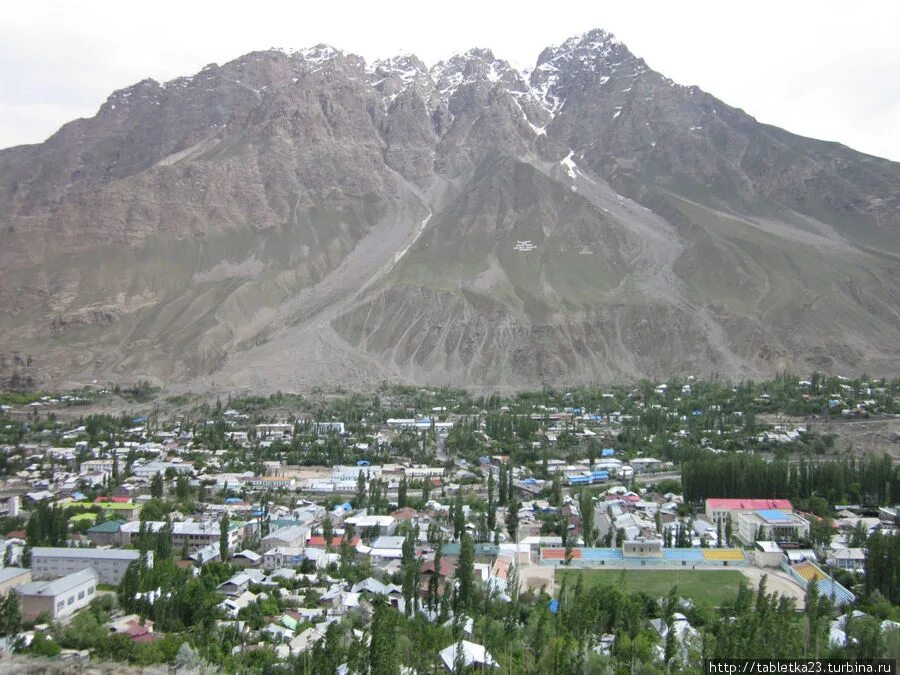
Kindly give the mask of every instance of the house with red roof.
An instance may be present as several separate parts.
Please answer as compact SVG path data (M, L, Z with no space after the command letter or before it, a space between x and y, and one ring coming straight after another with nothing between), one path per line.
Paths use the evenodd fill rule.
M733 524L737 524L738 515L758 511L778 511L788 515L794 511L791 502L786 499L760 499L738 498L708 498L706 502L706 516L711 523L724 525L727 519L731 518Z

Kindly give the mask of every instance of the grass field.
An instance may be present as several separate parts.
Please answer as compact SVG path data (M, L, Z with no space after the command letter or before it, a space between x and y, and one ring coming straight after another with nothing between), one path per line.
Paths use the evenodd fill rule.
M653 597L665 596L673 586L677 586L679 595L691 599L698 604L704 604L715 607L720 606L724 600L734 599L743 576L739 571L731 570L694 571L690 570L599 570L590 569L586 570L556 570L556 587L558 588L564 576L569 577L567 583L571 584L575 582L578 575L582 575L585 585L608 585L618 587L628 592L642 591Z

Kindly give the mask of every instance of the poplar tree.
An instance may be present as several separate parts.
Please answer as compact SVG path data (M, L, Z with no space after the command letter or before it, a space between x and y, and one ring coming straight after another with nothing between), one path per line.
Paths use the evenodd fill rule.
M382 596L376 596L374 603L374 613L372 623L372 630L369 651L369 675L396 675L399 671L399 662L397 650L397 617Z
M510 537L514 540L517 540L518 520L518 513L520 506L518 502L513 497L507 508L506 527Z
M228 560L229 546L229 536L230 520L228 514L225 512L220 523L219 553L220 561L225 564Z
M454 611L458 612L469 607L473 599L474 591L474 543L471 537L468 533L464 533L462 538L459 558L456 573L457 589L456 600Z
M579 496L579 509L581 513L582 527L584 543L585 547L592 547L595 541L596 533L594 522L594 507L592 494L587 490L582 490Z
M496 505L494 502L494 478L493 473L489 468L487 486L487 529L493 531L496 526Z
M407 503L407 497L408 485L407 480L405 474L400 482L398 490L398 508L402 508L406 507Z

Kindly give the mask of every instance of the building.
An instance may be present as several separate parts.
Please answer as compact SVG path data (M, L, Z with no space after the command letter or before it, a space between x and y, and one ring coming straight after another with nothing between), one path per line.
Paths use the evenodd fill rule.
M105 521L88 529L86 535L89 540L96 546L113 546L116 542L120 528L127 521L121 520Z
M863 571L865 568L866 557L865 550L861 548L843 548L841 549L830 550L826 552L826 562L829 567L857 571Z
M258 424L256 427L256 434L257 440L263 441L286 440L292 439L294 431L294 425L287 423L272 423L270 424Z
M90 603L94 597L99 579L98 573L93 568L87 568L52 581L34 581L26 583L18 589L22 608L22 617L25 622L31 621L44 614L55 620L68 616Z
M269 489L273 490L282 489L293 490L296 486L296 479L278 476L254 476L252 477L244 477L240 478L241 484L254 489Z
M464 640L447 647L439 652L440 657L446 670L454 673L458 663L467 670L472 669L484 670L486 668L499 668L499 665L488 651L481 645ZM461 649L462 653L458 655L456 651Z
M374 528L377 528L377 535L390 535L394 533L396 526L396 522L393 517L385 515L357 515L344 519L344 525L353 525L357 533L362 534L366 529L375 532Z
M136 464L132 467L132 471L135 476L147 479L150 479L159 474L165 475L168 469L172 469L176 473L180 475L192 473L194 469L193 464L188 462L175 462L152 461L140 465Z
M627 540L623 542L622 549L623 557L652 558L663 558L663 544L662 540Z
M431 467L423 465L412 465L414 466L405 467L403 470L404 475L409 479L422 478L442 478L445 472L444 467Z
M300 566L305 558L304 549L300 547L281 547L279 546L266 551L262 555L264 569L274 569L283 567L287 567L291 568Z
M375 479L381 477L383 470L381 466L373 465L364 464L353 466L345 466L337 465L332 468L332 481L357 481L360 473L367 479Z
M221 528L219 522L210 521L173 522L173 545L176 553L185 548L189 554L193 553L202 548L212 545L218 546ZM133 545L137 540L140 530L140 522L133 521L126 523L120 528L117 543L122 546ZM229 539L228 546L229 550L236 550L243 539L243 532L244 524L237 521L232 521L229 527L228 535ZM151 532L155 533L161 530L166 524L162 521L145 521Z
M33 579L50 579L62 577L91 567L96 571L100 583L118 585L130 564L140 558L140 552L136 550L51 547L34 547L31 552L31 565ZM153 566L153 553L148 551L148 565Z
M18 567L5 567L0 569L0 595L5 595L9 590L17 588L24 584L32 581L32 573L30 569Z
M737 536L745 545L752 545L758 540L773 541L777 543L788 542L794 542L808 538L810 525L804 518L790 512L786 513L781 510L767 509L748 512L738 512L737 517Z
M313 425L314 429L317 434L324 434L333 433L341 435L345 433L345 424L342 422L318 422Z
M655 458L647 458L642 457L638 458L630 459L630 464L635 473L642 473L656 471L662 467L663 462Z
M81 463L79 471L82 474L97 472L101 472L111 474L113 470L115 460L112 458L101 458L97 459L87 460ZM123 464L121 468L125 468Z
M757 565L763 567L779 567L781 563L784 553L780 546L776 542L770 541L763 541L757 540L755 543L754 560Z
M66 507L79 507L88 509L96 507L100 508L106 518L126 520L134 520L138 518L142 507L142 504L133 503L129 500L124 502L113 501L107 502L73 502L65 504Z
M710 523L726 525L726 519L730 517L733 525L737 525L737 517L739 513L765 510L778 511L788 514L793 512L791 501L784 499L733 499L711 498L706 500L706 516Z
M303 526L290 526L275 530L267 536L262 538L260 547L263 551L276 547L282 547L291 548L304 546L310 534L310 528Z

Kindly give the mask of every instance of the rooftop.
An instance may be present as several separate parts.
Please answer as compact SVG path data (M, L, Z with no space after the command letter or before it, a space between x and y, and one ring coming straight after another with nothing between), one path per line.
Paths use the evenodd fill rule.
M92 568L87 568L52 581L44 581L30 582L23 585L19 588L20 595L37 595L51 597L59 595L68 591L73 588L90 581L96 583L99 577L97 572Z
M140 557L140 551L132 549L104 549L82 548L60 547L36 547L32 549L32 557L59 558L88 558L100 560L104 559L113 560L129 559L136 560Z
M768 510L760 510L756 512L758 516L770 522L789 522L791 519L789 515L784 513L781 511L766 509Z
M713 509L740 510L755 511L776 509L779 510L785 509L789 510L793 509L791 502L786 499L741 499L711 498L707 500L707 507Z
M19 567L5 567L0 569L0 584L5 583L22 575L29 573L31 570Z

